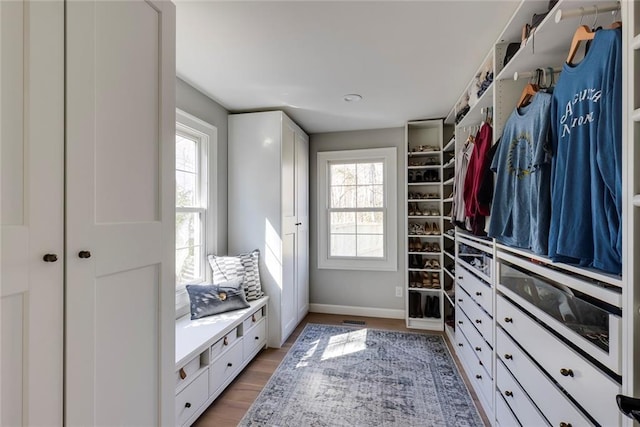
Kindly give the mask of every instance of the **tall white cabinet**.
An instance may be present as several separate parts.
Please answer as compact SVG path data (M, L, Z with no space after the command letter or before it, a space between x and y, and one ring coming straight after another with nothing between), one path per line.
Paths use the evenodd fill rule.
M1 76L2 108L0 112L2 209L1 306L2 324L0 425L170 425L174 420L174 241L175 11L171 2L67 2L45 1L0 2Z
M307 313L309 304L309 263L308 137L301 128L281 111L229 115L228 141L229 179L228 184L229 254L245 253L255 249L260 249L260 274L263 290L269 297L269 317L268 346L280 347Z

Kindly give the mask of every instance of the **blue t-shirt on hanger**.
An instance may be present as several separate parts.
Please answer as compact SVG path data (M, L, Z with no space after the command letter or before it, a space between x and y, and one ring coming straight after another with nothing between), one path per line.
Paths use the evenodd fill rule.
M546 255L548 247L548 236L550 216L550 178L551 152L548 139L550 115L551 95L543 92L537 92L529 104L513 111L506 122L498 149L490 167L496 174L496 182L488 235L495 238L499 242L507 245L531 250L537 254Z
M549 256L555 261L568 262L597 268L610 273L621 274L622 233L621 229L622 193L621 188L622 140L621 63L621 29L604 29L597 31L585 57L579 64L572 66L565 64L554 91L551 109L552 121L552 141L554 154L552 172L552 214L549 241Z

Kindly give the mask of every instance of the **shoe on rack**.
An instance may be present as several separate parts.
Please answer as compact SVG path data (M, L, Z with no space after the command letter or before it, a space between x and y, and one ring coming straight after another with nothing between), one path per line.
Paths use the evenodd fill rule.
M432 252L432 247L430 243L428 242L424 242L422 246L422 252Z
M433 243L432 249L433 247L433 252L440 252L441 250L441 249L438 243Z
M439 273L432 273L431 278L432 287L439 290L440 286Z
M424 309L424 317L428 318L433 317L433 297L427 294Z
M439 227L437 223L433 223L433 225L431 229L431 234L436 235L440 235L441 233Z
M426 288L430 288L432 285L431 278L430 274L426 272L422 272L422 287Z
M440 267L440 265L439 260L435 259L434 259L432 260L431 261L431 265L433 269L439 269Z
M440 300L439 296L433 296L432 311L432 317L436 318L440 318L441 317L440 310Z

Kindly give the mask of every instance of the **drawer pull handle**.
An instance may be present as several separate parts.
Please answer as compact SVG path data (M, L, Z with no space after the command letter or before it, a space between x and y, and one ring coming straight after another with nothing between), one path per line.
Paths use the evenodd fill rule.
M571 427L573 426L569 423L562 422L558 425L561 427Z
M464 278L462 276L458 276L458 279L461 280Z
M182 380L184 380L187 376L187 374L185 370L183 369L185 368L181 368L179 372L179 375Z
M481 296L482 294L482 293L478 291L479 292L475 292L476 297L477 296Z
M254 313L252 316L252 322L255 323L256 321L256 317Z
M83 251L85 250L78 252L78 257L82 259L86 259L91 257L91 252L89 251Z
M574 374L572 370L570 369L569 369L564 368L560 369L561 376L562 375L566 377L574 377Z
M45 254L43 257L43 261L48 262L56 262L58 259L56 254Z
M475 347L476 352L477 351L481 351L481 348L479 347Z
M513 323L513 319L509 317L505 317L504 320L507 323Z
M463 299L458 299L458 302L463 302Z
M459 324L463 324L463 321L459 320L458 323Z
M255 340L259 340L261 338L257 336L256 335Z
M475 319L475 323L480 324L483 322L479 319Z
M474 378L478 379L482 379L482 376L479 374L478 374L474 376L476 377Z
M227 365L228 367L232 367L233 365L230 361Z
M506 391L505 390L504 395L508 397L512 397L513 395L514 394L510 391Z
M463 343L458 343L459 348L460 347L463 347Z
M513 356L510 354L506 354L505 353L504 358L508 360L513 359Z
M191 407L191 403L187 402L186 401L185 406L186 408L190 408Z
M226 346L228 345L228 338L226 335L223 340L223 345Z

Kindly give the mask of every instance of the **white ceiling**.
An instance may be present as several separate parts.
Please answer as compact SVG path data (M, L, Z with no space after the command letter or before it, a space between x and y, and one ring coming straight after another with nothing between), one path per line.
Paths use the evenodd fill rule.
M201 1L177 0L177 72L179 77L218 102L231 112L282 109L309 133L404 126L406 120L445 117L485 57L519 3L515 0L487 1L240 1ZM358 102L344 102L343 94L360 93L364 99Z

